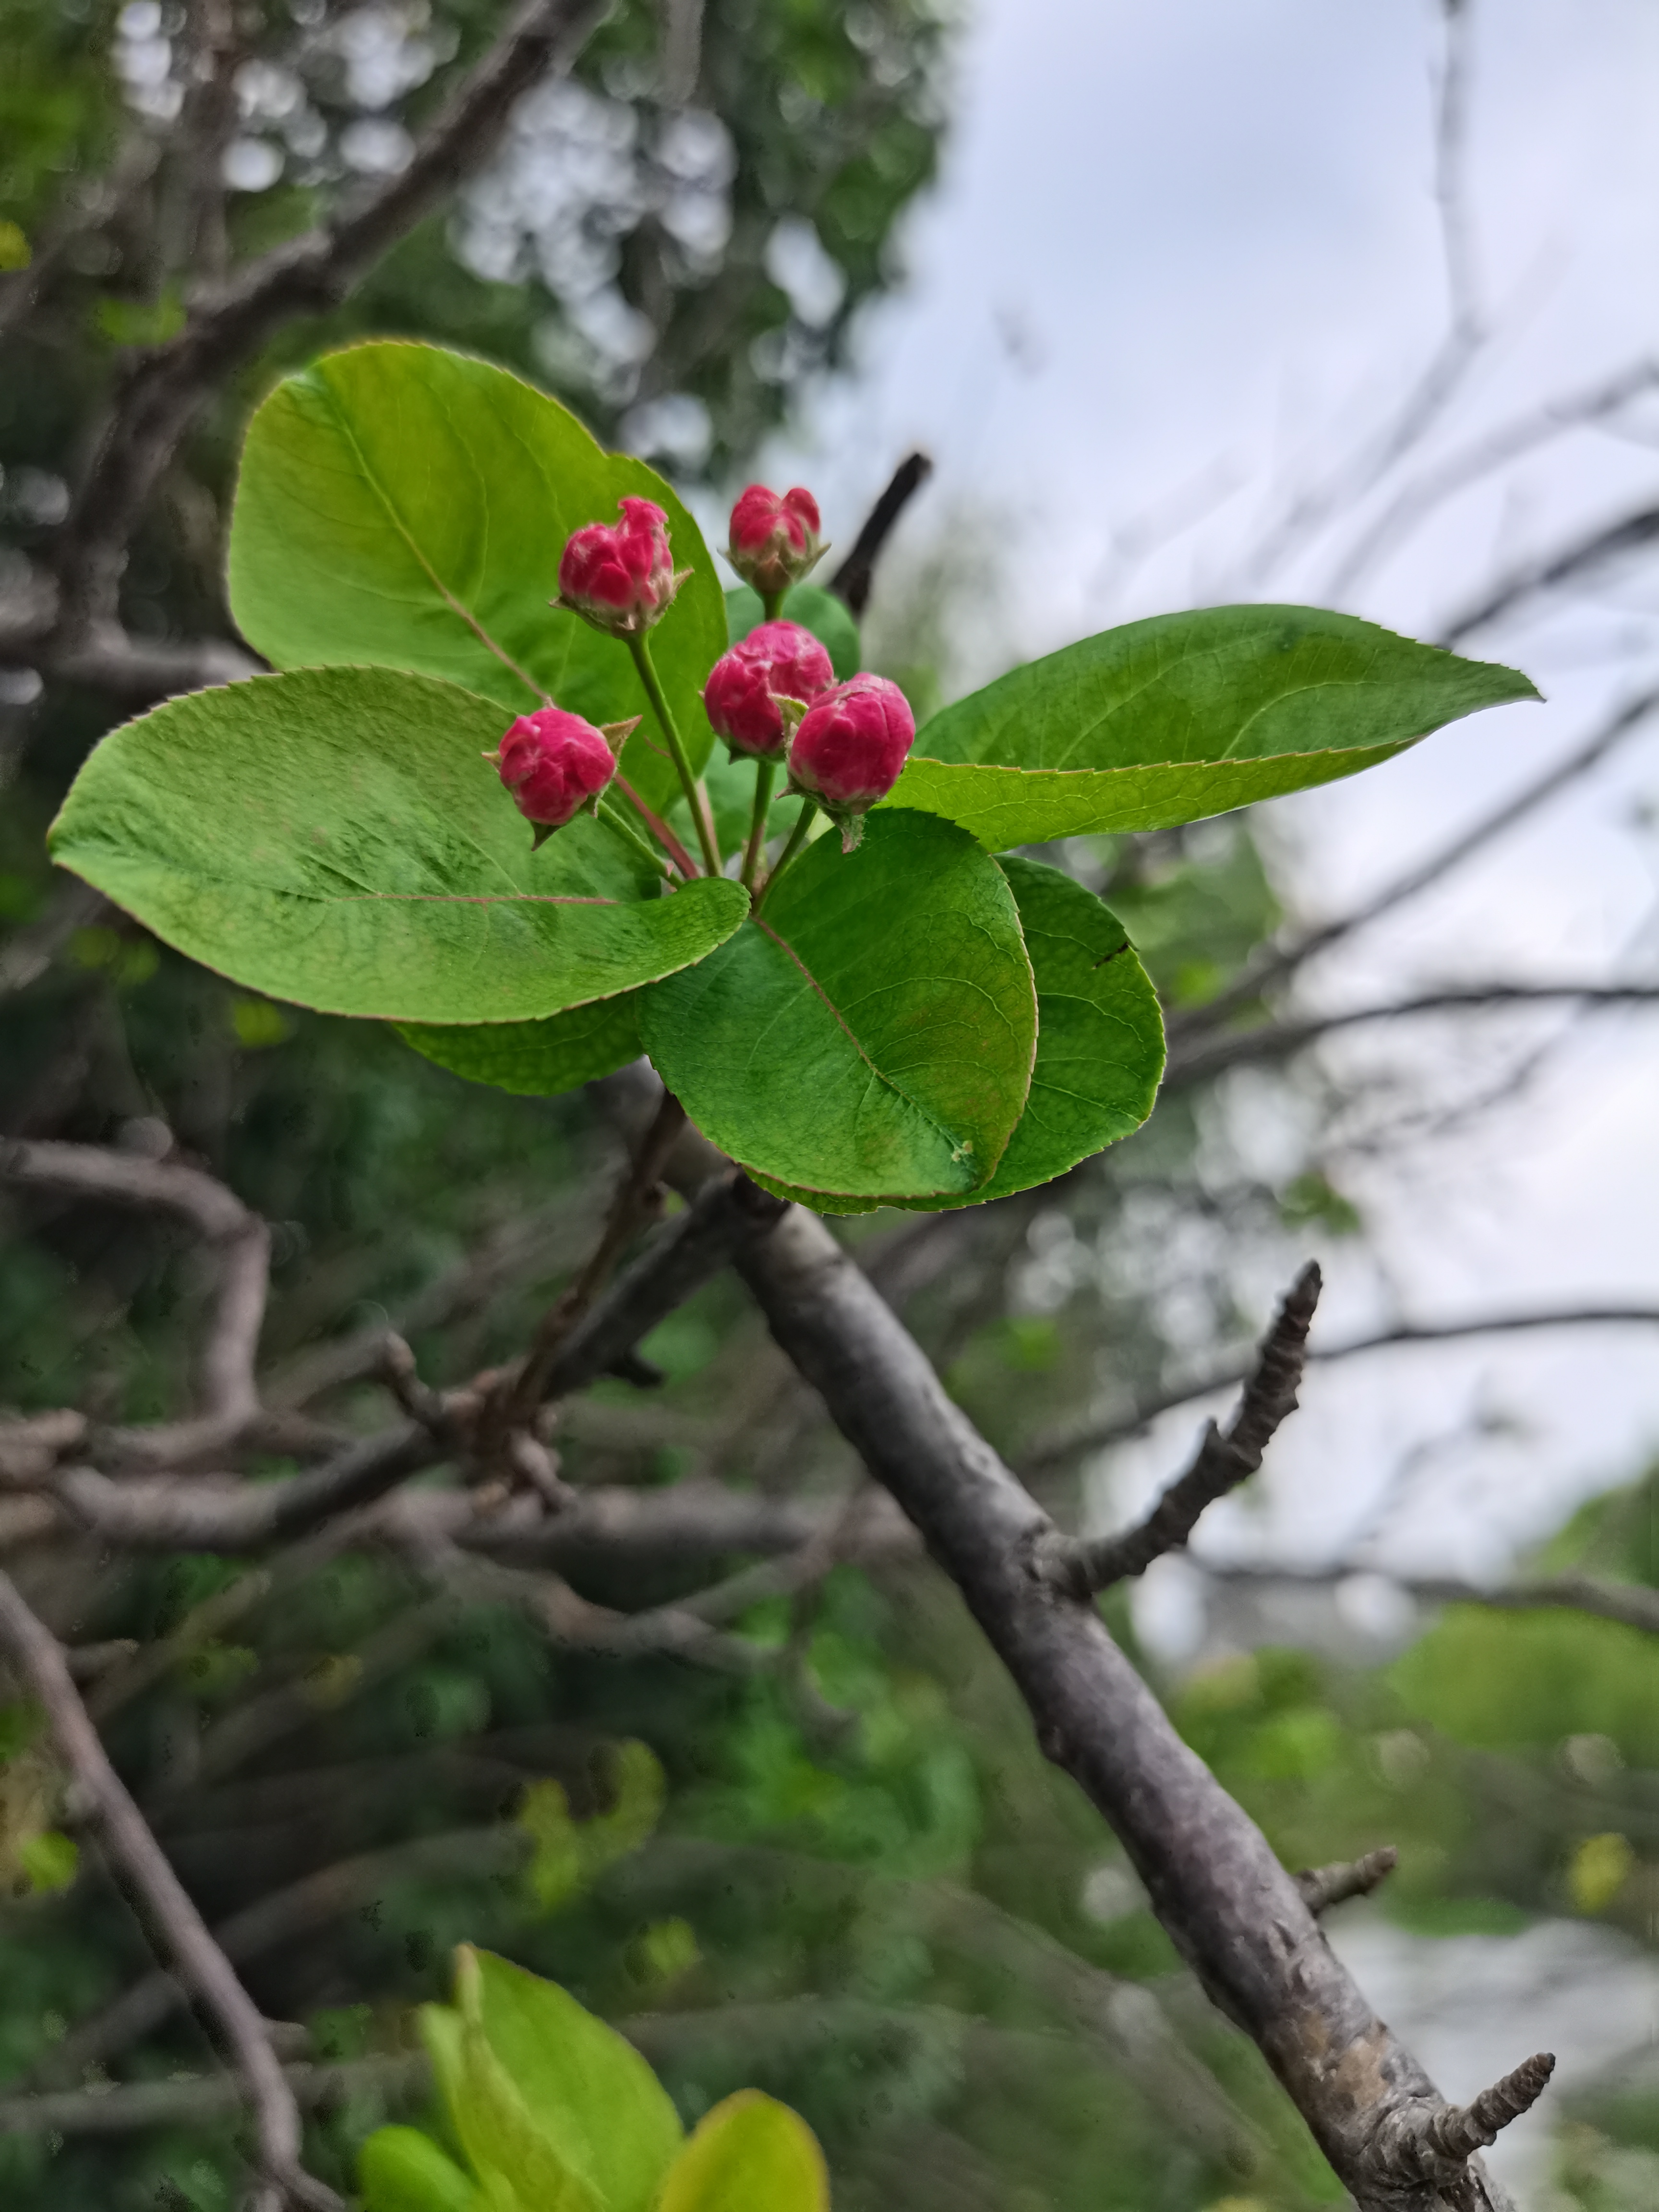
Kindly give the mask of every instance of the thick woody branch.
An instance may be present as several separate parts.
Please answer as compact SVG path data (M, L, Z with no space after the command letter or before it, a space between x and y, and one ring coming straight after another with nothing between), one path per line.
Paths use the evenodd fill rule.
M1364 1854L1354 1863L1334 1863L1320 1868L1299 1871L1294 1878L1310 1911L1318 1917L1337 1904L1371 1893L1396 1869L1399 1853L1394 1846L1383 1846Z
M567 67L605 11L605 0L529 0L504 35L440 112L402 172L326 227L278 247L197 304L179 336L148 356L128 380L79 492L58 550L64 596L59 623L65 639L111 618L125 547L145 501L198 407L228 374L250 359L285 322L337 307L383 255L491 155L520 95L552 70Z
M74 1778L112 1860L187 1989L211 2021L242 2081L253 2112L263 2169L270 2185L307 2212L344 2212L336 2193L303 2172L300 2163L301 2134L299 2112L257 2009L160 1849L133 1801L116 1774L82 1705L59 1644L31 1611L9 1578L0 1573L0 1644L25 1685L45 1709L56 1745Z
M1246 1381L1238 1409L1225 1432L1210 1421L1194 1461L1136 1528L1101 1539L1060 1539L1043 1547L1042 1571L1073 1595L1086 1596L1144 1571L1157 1558L1185 1546L1206 1509L1258 1471L1269 1441L1297 1404L1297 1393L1306 1361L1308 1335L1323 1280L1318 1265L1310 1261L1301 1272L1264 1340L1255 1367Z
M1057 1590L1035 1567L1053 1524L949 1398L922 1352L821 1222L797 1208L738 1262L780 1343L823 1396L834 1420L921 1531L931 1553L957 1587L1025 1698L1045 1753L1068 1770L1121 1837L1161 1920L1214 2001L1261 2049L1362 2212L1508 2212L1509 2199L1478 2162L1448 2158L1431 2131L1448 2108L1418 2063L1377 2017L1325 1942L1296 1884L1252 1822L1184 1743L1091 1603Z

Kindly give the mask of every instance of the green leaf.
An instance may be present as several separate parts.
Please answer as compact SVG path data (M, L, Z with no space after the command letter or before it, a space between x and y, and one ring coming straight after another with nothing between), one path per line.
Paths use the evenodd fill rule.
M48 1829L23 1838L17 1847L17 1859L34 1894L53 1894L71 1887L75 1881L79 1863L79 1847L74 1838L60 1832Z
M811 631L828 648L837 679L845 680L861 668L861 641L858 623L844 602L823 586L802 583L788 592L781 614ZM735 644L765 619L761 596L750 586L744 585L727 591L725 596L729 642Z
M889 804L936 812L965 826L991 851L1085 832L1137 830L1170 826L1345 776L1388 759L1445 723L1486 707L1539 696L1528 678L1495 665L1468 661L1344 615L1289 606L1237 606L1156 617L1102 634L1018 670L947 708L927 724Z
M478 2193L472 2179L429 2137L415 2128L386 2124L366 2137L358 2154L358 2180L365 2212L473 2212Z
M799 855L763 909L694 970L652 988L641 1000L641 1032L653 1064L701 1130L742 1164L807 1194L876 1198L967 1193L987 1181L1000 1158L1028 1091L1036 1038L1035 991L1012 894L1003 876L964 833L927 816L898 811L872 815L860 849L844 857L834 836L822 837Z
M231 608L244 635L276 667L365 662L443 678L521 713L547 695L598 723L647 715L623 756L625 775L659 808L679 787L638 682L627 647L550 605L564 541L589 521L615 522L620 496L649 497L667 511L677 567L692 573L651 639L655 663L696 768L713 744L700 690L726 642L725 609L714 564L691 517L664 480L637 459L607 454L567 409L500 368L429 345L377 341L328 355L277 386L252 418L243 456L228 548Z
M1139 1127L1152 1109L1164 1061L1164 1036L1158 997L1120 922L1103 902L1057 868L1010 856L999 862L1013 890L1036 981L1038 1012L1036 1056L1026 1108L991 1181L965 1199L908 1201L909 1210L939 1210L952 1205L981 1203L1046 1182Z
M787 2107L757 2091L746 2090L727 2098L704 2117L672 2166L663 2187L659 2212L830 2212L829 2179L822 2152L806 2123Z
M333 668L266 677L172 701L105 738L82 770L50 835L52 854L180 951L264 994L342 1013L417 1023L519 1022L612 996L699 958L732 931L746 908L746 895L730 881L697 881L665 897L642 859L604 824L581 816L532 854L531 831L481 755L500 737L501 709L453 686L378 668Z
M681 2143L683 2130L672 2104L647 2063L623 2038L561 1989L490 1954L464 1947L458 1955L458 1986L463 2008L559 2166L575 2175L606 2212L650 2212L665 2172ZM481 2059L463 2052L461 2094L476 2099L478 2085L494 2080ZM493 2160L538 2212L540 2200L503 2156ZM492 2109L506 2110L497 2084L489 2091ZM472 2142L463 2134L470 2158L480 2163Z
M550 1097L577 1088L631 1062L641 1054L637 993L624 994L533 1022L459 1025L399 1024L399 1034L420 1054L463 1078L519 1095Z

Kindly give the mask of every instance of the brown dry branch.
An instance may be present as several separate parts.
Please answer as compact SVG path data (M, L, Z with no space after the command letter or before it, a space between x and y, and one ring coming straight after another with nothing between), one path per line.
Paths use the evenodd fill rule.
M1143 1522L1133 1529L1099 1539L1055 1538L1043 1547L1038 1558L1042 1572L1074 1596L1085 1597L1143 1572L1154 1559L1185 1546L1207 1507L1257 1472L1274 1432L1297 1406L1297 1394L1307 1356L1308 1335L1323 1280L1316 1262L1303 1268L1264 1340L1255 1368L1245 1382L1237 1412L1225 1432L1209 1421L1192 1464L1164 1493Z
M266 2196L274 2206L288 2202L309 2212L344 2212L338 2197L300 2166L301 2127L298 2108L267 2037L261 2017L165 1857L137 1808L113 1770L82 1704L58 1642L37 1618L9 1577L0 1572L0 1642L13 1668L45 1711L56 1747L69 1769L112 1863L193 2000L201 2004L240 2077L255 2120Z
M1035 1564L1055 1534L1051 1522L946 1395L926 1357L821 1221L794 1207L770 1235L751 1245L737 1262L779 1342L823 1397L833 1420L918 1528L932 1555L961 1593L1024 1695L1044 1753L1069 1771L1121 1839L1164 1926L1216 2004L1257 2043L1362 2212L1508 2212L1509 2198L1475 2160L1449 2155L1434 2125L1449 2108L1417 2062L1379 2020L1323 1939L1297 1887L1254 1824L1183 1742L1091 1605L1056 1589ZM684 1148L687 1179L707 1172L708 1147Z

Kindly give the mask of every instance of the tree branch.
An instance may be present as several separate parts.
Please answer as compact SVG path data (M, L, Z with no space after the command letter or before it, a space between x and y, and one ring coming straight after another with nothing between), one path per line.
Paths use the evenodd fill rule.
M738 1263L780 1343L823 1397L833 1419L921 1532L931 1553L955 1583L1024 1696L1045 1753L1073 1774L1122 1840L1161 1920L1216 2003L1257 2042L1362 2212L1486 2212L1510 2201L1477 2161L1453 2156L1433 2127L1449 2108L1418 2063L1376 2017L1322 1936L1297 1887L1254 1825L1182 1741L1092 1607L1056 1591L1033 1566L1053 1525L946 1395L925 1357L820 1221L794 1207L771 1236L749 1249Z
M301 2130L297 2106L267 2037L263 2020L161 1850L133 1801L116 1774L80 1699L59 1644L31 1611L9 1577L0 1573L0 1644L21 1679L46 1711L56 1744L85 1797L101 1838L189 1990L212 2020L243 2080L254 2116L263 2168L270 2184L307 2212L344 2212L340 2198L300 2167Z
M1531 984L1497 981L1431 991L1393 1004L1341 1010L1328 1014L1274 1021L1182 1048L1178 1043L1172 1049L1164 1087L1206 1080L1231 1066L1288 1058L1335 1031L1358 1025L1434 1013L1559 1005L1599 1009L1659 1003L1659 982Z
M1402 1322L1343 1344L1310 1346L1305 1358L1309 1365L1338 1361L1395 1347L1456 1341L1474 1336L1580 1326L1659 1326L1659 1305L1609 1304L1491 1316L1439 1324ZM1233 1365L1159 1394L1125 1414L1086 1420L1039 1438L1024 1455L1021 1465L1026 1472L1036 1472L1080 1451L1102 1449L1139 1434L1164 1413L1244 1383L1249 1372L1248 1365Z
M1431 887L1516 823L1596 765L1659 708L1659 690L1648 690L1626 701L1578 748L1456 838L1355 908L1281 946L1264 949L1227 988L1200 1006L1176 1017L1170 1024L1170 1038L1177 1044L1191 1034L1212 1031L1218 1023L1316 955L1356 933Z
M1318 1917L1337 1904L1372 1893L1394 1870L1398 1862L1398 1851L1394 1846L1382 1846L1351 1863L1337 1863L1297 1873L1294 1878L1310 1911Z
M0 1177L21 1187L169 1213L189 1226L217 1256L219 1276L215 1316L202 1358L204 1412L197 1419L118 1432L116 1455L133 1463L156 1466L222 1450L260 1413L254 1369L268 1287L270 1243L265 1224L215 1178L187 1165L60 1142L0 1144Z
M1474 634L1500 621L1532 598L1558 588L1627 554L1644 549L1659 537L1659 506L1650 506L1583 534L1565 546L1512 568L1484 597L1463 609L1445 625L1435 642L1450 649Z
M1041 1548L1038 1565L1044 1576L1074 1597L1085 1598L1143 1571L1158 1557L1185 1546L1206 1509L1259 1470L1267 1443L1297 1403L1297 1394L1307 1355L1308 1335L1323 1280L1316 1262L1303 1269L1265 1338L1255 1369L1246 1380L1238 1410L1225 1433L1210 1421L1190 1468L1166 1490L1147 1517L1135 1528L1101 1539L1053 1538Z
M829 588L845 603L855 617L862 615L869 599L875 565L906 506L931 475L933 465L928 455L915 451L900 465L860 530L850 554L830 581Z

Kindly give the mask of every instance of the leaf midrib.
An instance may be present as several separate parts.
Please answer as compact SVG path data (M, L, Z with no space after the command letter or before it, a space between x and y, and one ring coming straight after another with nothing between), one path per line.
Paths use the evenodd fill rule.
M761 915L752 915L748 918L788 957L837 1024L872 1077L910 1108L950 1149L953 1161L964 1158L964 1140L956 1137L888 1073L877 1065L833 1000L796 951ZM966 1139L967 1155L971 1155L973 1139Z

